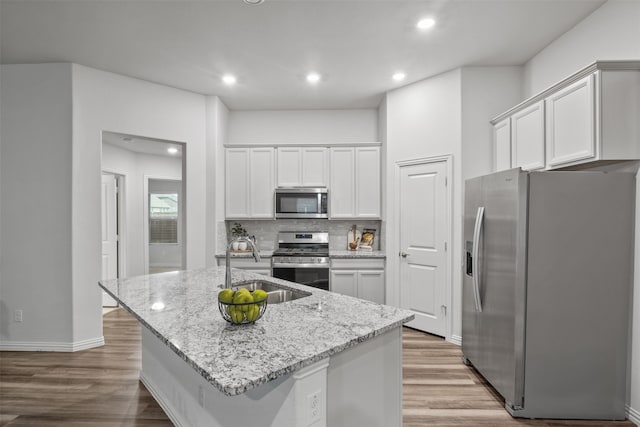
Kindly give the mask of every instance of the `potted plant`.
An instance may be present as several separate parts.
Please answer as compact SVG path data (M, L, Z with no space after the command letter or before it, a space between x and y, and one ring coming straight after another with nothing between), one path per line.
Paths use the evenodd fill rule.
M239 223L236 221L231 229L231 233L234 239L240 237L248 236L246 229ZM246 250L247 245L246 242L233 242L232 247L234 251L242 250L242 251Z

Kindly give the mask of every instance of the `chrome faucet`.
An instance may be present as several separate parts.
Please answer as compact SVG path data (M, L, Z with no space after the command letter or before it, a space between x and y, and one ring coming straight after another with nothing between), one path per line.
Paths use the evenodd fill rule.
M226 289L231 288L232 284L231 276L230 255L231 249L234 242L247 242L248 245L252 252L253 257L256 262L260 262L260 257L259 252L254 242L248 237L244 236L240 236L230 241L227 247L226 252L226 263L225 284L224 288Z

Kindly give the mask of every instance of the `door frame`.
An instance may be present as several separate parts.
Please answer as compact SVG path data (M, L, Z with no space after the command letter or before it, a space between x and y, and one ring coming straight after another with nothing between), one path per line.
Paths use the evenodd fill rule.
M446 235L447 248L445 252L445 302L447 309L445 329L445 339L450 341L453 328L453 290L452 286L453 270L452 255L457 246L453 241L453 187L454 183L452 174L453 154L396 161L394 168L394 212L395 220L393 226L393 241L392 256L387 258L389 263L393 265L393 276L396 280L397 285L393 289L393 301L396 306L400 306L400 292L402 273L400 266L400 222L401 214L400 209L401 171L403 167L434 163L445 162L446 178L446 187L445 191L446 199L445 205L447 210L445 214L446 222Z
M117 261L118 265L117 270L117 278L127 277L126 254L127 241L126 224L126 203L125 190L126 174L111 168L103 168L100 169L102 174L110 174L116 176L116 197L117 201L116 220L118 237L117 244Z
M180 235L182 247L181 256L181 269L186 268L186 213L184 176L184 162L183 160L182 176L178 179L174 176L147 175L143 175L143 234L144 266L144 274L149 274L149 180L181 181L181 193L179 203L180 221L180 225L181 230Z

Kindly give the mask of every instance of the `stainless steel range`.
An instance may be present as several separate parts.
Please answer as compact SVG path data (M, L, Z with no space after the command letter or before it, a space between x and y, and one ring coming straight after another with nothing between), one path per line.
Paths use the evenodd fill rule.
M322 289L329 290L329 232L280 232L278 236L278 248L274 251L271 262L272 276L297 283Z

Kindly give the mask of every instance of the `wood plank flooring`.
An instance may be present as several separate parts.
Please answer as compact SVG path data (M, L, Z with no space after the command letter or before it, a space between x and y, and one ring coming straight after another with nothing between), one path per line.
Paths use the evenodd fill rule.
M0 426L83 426L100 427L123 426L172 426L162 410L138 379L140 366L140 328L138 322L121 308L104 315L105 347L72 353L26 352L0 352ZM404 391L403 401L404 427L431 426L538 426L543 427L576 426L629 427L634 425L629 422L521 420L511 418L504 409L500 398L472 369L462 365L460 348L439 338L404 327L403 338L403 357Z

